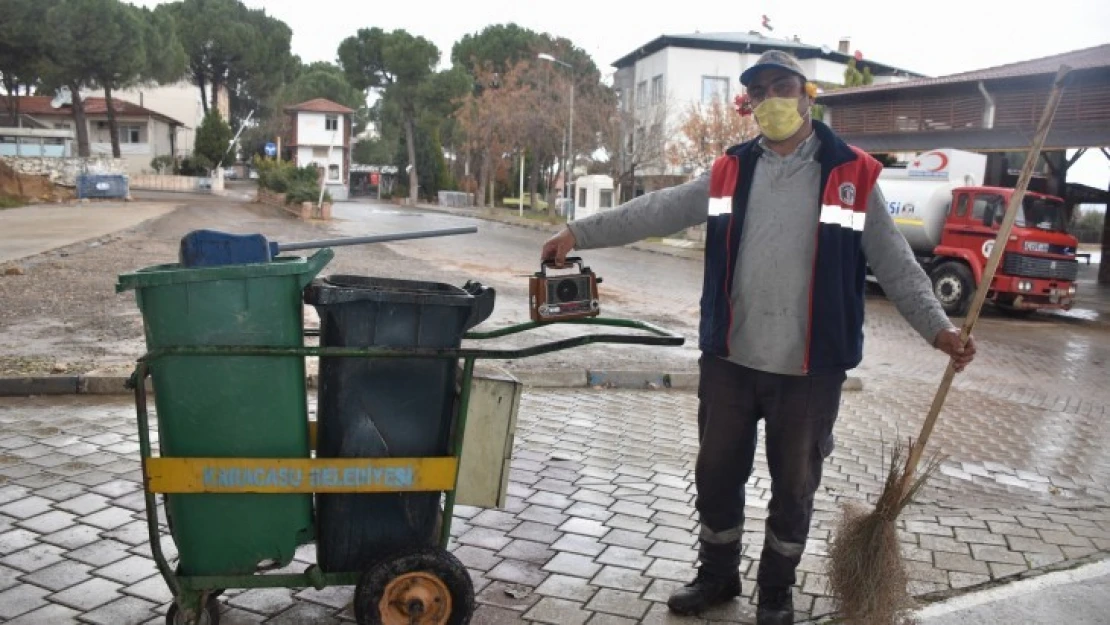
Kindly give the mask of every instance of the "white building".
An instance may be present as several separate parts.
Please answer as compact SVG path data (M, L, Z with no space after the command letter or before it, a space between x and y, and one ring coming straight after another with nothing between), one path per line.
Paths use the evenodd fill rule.
M195 144L195 135L204 118L204 109L200 89L190 80L183 80L173 84L163 85L141 85L113 92L113 98L120 98L157 112L179 121L183 125L177 126L175 141L175 156L184 157L192 154ZM217 100L217 107L224 121L230 123L230 107L227 87L221 87ZM103 90L84 92L83 97L103 97ZM207 97L210 101L212 95L208 92Z
M632 113L637 125L655 122L661 115L653 107L665 106L667 135L671 136L683 115L693 103L707 104L715 98L721 98L730 107L734 97L743 92L738 78L744 70L752 66L763 52L772 49L784 50L794 55L810 80L820 83L843 84L844 72L850 60L856 56L850 52L850 41L842 40L836 50L789 40L771 38L754 31L746 33L702 33L660 36L615 62L614 87L618 93L621 108ZM869 68L877 84L908 80L922 75L866 59L857 62L858 69ZM666 165L644 171L643 188L648 191L677 182L676 177L684 177L694 173L675 166ZM651 180L661 176L665 179Z
M349 195L348 181L349 177L353 110L324 98L317 98L284 109L291 117L292 136L289 145L293 152L298 167L314 164L325 171L326 187L334 200L346 200Z
M152 171L151 162L155 157L175 155L177 130L182 124L174 118L121 99L113 97L113 109L116 118L121 158L126 162L128 174L148 173ZM3 154L25 153L17 146L30 143L32 138L5 131L4 127L17 127L56 130L71 133L73 143L68 152L76 153L76 125L71 104L63 99L44 96L19 96L18 101L18 118L7 110L9 98L0 98L0 144L9 144L0 149ZM84 104L90 151L92 155L112 155L112 139L107 112L107 104L105 98L86 98ZM58 150L67 140L63 137L52 136L33 138L44 155L57 155Z

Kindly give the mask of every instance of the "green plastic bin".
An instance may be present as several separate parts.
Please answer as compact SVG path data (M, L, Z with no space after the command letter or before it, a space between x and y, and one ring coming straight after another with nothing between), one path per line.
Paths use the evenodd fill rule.
M160 454L164 457L306 457L310 456L304 358L243 356L161 356L150 363L158 422ZM322 249L309 258L279 257L268 263L189 269L176 264L154 266L118 276L117 292L134 289L143 320L147 348L217 345L303 347L303 315L302 290L333 257L332 249ZM171 532L180 556L179 575L225 575L254 573L261 566L285 566L292 560L296 547L313 538L312 498L311 494L177 494L164 497Z

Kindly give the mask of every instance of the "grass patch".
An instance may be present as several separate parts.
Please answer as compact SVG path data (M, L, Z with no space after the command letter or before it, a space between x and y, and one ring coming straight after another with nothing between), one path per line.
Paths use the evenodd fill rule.
M0 210L21 207L27 205L27 202L21 199L12 196L0 195Z

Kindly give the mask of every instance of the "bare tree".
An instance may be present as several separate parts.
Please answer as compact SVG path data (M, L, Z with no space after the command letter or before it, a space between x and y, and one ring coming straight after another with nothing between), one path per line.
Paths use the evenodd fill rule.
M715 99L708 104L694 103L690 104L679 122L675 140L670 143L667 150L667 159L670 164L690 169L695 173L708 170L716 158L721 155L730 147L754 137L757 133L757 128L751 117L739 115L734 108L720 99Z
M623 199L628 199L633 195L635 176L644 174L661 173L667 164L667 144L672 135L670 113L673 109L673 101L666 97L659 101L641 106L637 103L618 103L599 114L605 119L600 125L602 146L609 155L609 173L628 192Z

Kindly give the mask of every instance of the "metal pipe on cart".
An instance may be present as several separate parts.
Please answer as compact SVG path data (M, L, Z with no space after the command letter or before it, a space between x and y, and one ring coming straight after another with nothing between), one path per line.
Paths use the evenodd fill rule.
M461 227L435 230L407 232L379 235L310 241L291 243L278 243L277 248L279 252L363 244L387 242L474 233L478 231L476 226Z

